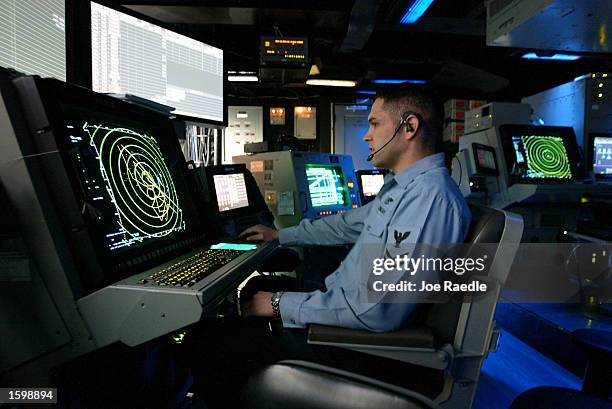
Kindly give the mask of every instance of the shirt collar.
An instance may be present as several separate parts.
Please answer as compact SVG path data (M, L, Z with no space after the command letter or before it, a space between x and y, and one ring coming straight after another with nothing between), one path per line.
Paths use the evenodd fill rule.
M391 173L387 176L390 178L394 178L398 185L405 188L419 175L436 168L445 167L445 158L444 153L437 153L425 157L417 161L402 171L394 175Z

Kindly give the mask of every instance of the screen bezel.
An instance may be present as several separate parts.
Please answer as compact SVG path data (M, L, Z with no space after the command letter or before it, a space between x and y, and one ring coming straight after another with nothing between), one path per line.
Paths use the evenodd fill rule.
M594 141L596 137L600 137L612 139L612 133L589 133L588 138L588 148L587 152L589 156L586 164L588 171L592 171L595 179L600 180L612 180L612 174L599 174L594 172L594 164L595 154L594 150L595 148Z
M253 213L254 202L255 198L249 188L249 179L247 174L248 170L245 164L233 164L231 165L217 165L205 167L206 179L209 192L209 199L211 203L213 211L222 217L233 218L247 216ZM230 174L242 174L244 178L248 202L248 206L238 208L224 211L220 210L218 205L216 187L214 181L214 175L228 175Z
M241 209L249 207L251 205L249 200L247 188L246 183L246 178L244 173L239 172L237 173L219 173L212 175L215 195L215 200L218 209L220 213L225 214L232 211ZM214 177L225 176L229 176L232 175L242 175L242 181L244 184L244 190L247 196L247 201L246 205L240 206L225 210L221 210L219 207L219 201L216 182Z
M361 180L362 175L383 175L383 179L388 173L388 169L367 169L363 170L359 170L355 171L358 187L359 194L362 206L375 199L377 195L371 196L365 196L363 189L362 178Z
M162 141L160 149L173 149L173 157L165 157L166 162L172 161L172 167L176 168L176 180L183 188L182 198L185 217L190 216L191 220L185 231L173 233L167 237L114 251L107 249L95 225L87 226L89 236L101 265L104 269L106 277L111 282L144 270L185 252L194 247L195 243L203 243L205 237L200 218L196 208L188 182L187 166L174 129L169 119L143 108L125 103L115 98L50 79L37 80L38 88L44 108L51 123L55 142L57 144L73 195L74 200L81 209L84 204L78 186L80 181L75 175L64 139L66 120L72 119L65 109L76 106L76 112L92 112L92 117L110 114L112 123L119 116L129 116L129 120L125 121L126 126L133 126L139 121L146 124L145 128L160 129L159 133L154 135ZM176 137L166 138L158 136L166 133Z
M574 131L572 127L557 126L546 126L524 125L509 124L507 125L501 125L499 129L506 166L509 186L516 183L525 184L562 184L573 183L583 178L583 171L581 159ZM512 137L518 134L527 134L529 133L536 133L542 135L553 134L562 138L568 157L572 178L568 179L538 178L528 178L523 176L513 175L511 171L512 167L516 162L516 156L513 144Z
M227 79L227 75L226 52L217 41L212 41L208 38L205 42L190 35L179 32L170 25L159 21L145 15L140 14L124 6L120 6L107 0L85 1L76 13L71 13L71 20L75 21L79 21L79 32L71 32L69 38L67 32L67 44L73 44L74 49L71 53L71 60L75 60L75 65L70 63L72 70L71 78L78 81L74 82L85 87L92 89L92 66L91 43L91 3L96 3L119 12L141 20L178 34L185 36L209 46L222 50L224 54L223 59L223 118L220 122L210 119L179 114L171 114L181 120L187 122L195 122L210 125L226 127L228 123L228 91L229 83ZM81 51L85 51L81 58L84 60L79 63L77 57ZM83 70L87 70L87 76L78 73ZM67 0L66 4L75 2L80 3L76 0ZM72 78L77 76L79 74L80 78ZM85 36L88 43L85 43Z
M499 176L499 167L496 155L495 149L491 146L478 143L472 143L472 152L474 160L476 173L483 176ZM491 169L481 166L479 162L477 151L482 150L492 153L494 162L495 169Z

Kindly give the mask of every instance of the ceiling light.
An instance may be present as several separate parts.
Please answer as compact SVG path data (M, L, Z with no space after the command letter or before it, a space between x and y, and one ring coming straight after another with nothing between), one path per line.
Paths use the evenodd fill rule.
M309 75L312 76L312 75L316 75L320 74L320 70L317 64L313 64L310 69Z
M228 81L235 82L258 82L259 80L257 76L255 75L228 75Z
M356 81L346 80L319 79L308 79L306 82L307 85L324 86L350 87L356 86Z
M410 79L384 79L380 78L382 79L376 79L372 81L372 83L379 84L425 84L428 82L424 80Z
M429 7L432 4L433 0L412 0L409 5L407 10L403 16L400 21L401 24L411 24L416 22L425 12Z
M582 57L577 55L563 54L541 55L539 55L534 52L523 54L522 58L525 59L547 60L556 61L574 61Z

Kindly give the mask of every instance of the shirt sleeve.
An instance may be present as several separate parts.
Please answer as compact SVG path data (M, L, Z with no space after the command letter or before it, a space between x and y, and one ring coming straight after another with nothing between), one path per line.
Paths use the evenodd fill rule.
M287 292L281 297L280 308L283 325L289 328L302 328L311 323L381 332L398 330L425 295L421 293L406 295L406 302L396 303L384 302L384 294L381 302L366 303L368 283L363 282L362 265L372 265L373 259L368 252L355 246L352 251L356 253L348 257L339 268L349 270L343 272L355 277L354 284L337 280L325 291L316 291L308 293ZM470 217L467 208L431 194L428 207L427 200L410 201L397 210L395 220L407 221L414 229L414 234L409 235L405 243L454 243L463 241L467 233ZM388 229L393 230L394 226L390 225ZM404 273L398 273L398 278Z
M374 202L372 202L367 205L344 213L329 216L313 221L304 218L298 225L279 230L279 240L282 245L293 246L341 245L355 243L363 229L364 221Z

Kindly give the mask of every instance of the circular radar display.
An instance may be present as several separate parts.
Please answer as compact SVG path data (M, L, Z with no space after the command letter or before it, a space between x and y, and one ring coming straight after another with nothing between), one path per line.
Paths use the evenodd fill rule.
M169 170L155 139L145 134L141 134L129 129L86 125L85 126L91 137L90 144L96 148L101 171L107 185L107 190L117 210L118 223L126 235L126 242L141 241L148 238L165 236L175 231L184 230L183 216L179 203L176 189Z
M553 136L537 136L525 136L522 138L525 149L529 167L534 173L540 177L551 178L565 178L570 179L572 176L569 161L562 138Z

